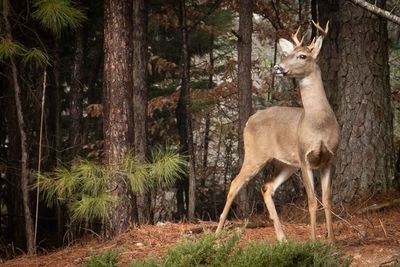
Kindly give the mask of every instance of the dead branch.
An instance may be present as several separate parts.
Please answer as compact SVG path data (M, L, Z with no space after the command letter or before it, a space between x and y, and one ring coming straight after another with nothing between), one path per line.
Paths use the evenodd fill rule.
M359 210L356 214L358 214L358 215L373 211L377 211L382 209L385 208L390 207L395 205L400 204L400 198L383 203L379 204L374 204L366 207Z
M364 0L350 0L350 1L359 6L374 14L387 19L391 21L396 24L400 25L400 17L395 15L388 11L378 7L375 5L371 4Z

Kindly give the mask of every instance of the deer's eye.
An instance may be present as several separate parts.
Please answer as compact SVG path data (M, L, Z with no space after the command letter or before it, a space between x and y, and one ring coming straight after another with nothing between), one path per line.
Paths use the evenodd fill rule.
M303 54L302 54L298 56L298 58L303 59L303 60L307 58L307 56Z

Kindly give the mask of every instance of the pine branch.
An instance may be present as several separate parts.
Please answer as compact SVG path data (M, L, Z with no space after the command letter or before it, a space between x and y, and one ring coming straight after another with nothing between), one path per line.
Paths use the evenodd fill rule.
M350 0L350 1L359 6L374 14L387 19L391 21L396 24L400 25L400 17L395 15L388 11L380 8L375 5L371 4L364 0Z

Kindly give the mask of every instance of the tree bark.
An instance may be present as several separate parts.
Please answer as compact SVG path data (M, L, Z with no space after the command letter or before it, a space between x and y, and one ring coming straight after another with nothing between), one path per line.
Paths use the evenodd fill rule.
M20 85L18 79L18 70L14 58L11 58L10 61L12 80L14 91L14 99L16 107L18 127L19 131L21 156L20 161L20 174L23 212L24 213L25 227L26 240L27 252L30 256L36 252L36 245L34 242L34 228L33 221L31 215L30 203L29 190L29 181L28 158L27 136L25 127L21 97L21 90ZM7 14L9 12L3 11L4 18L5 30L6 37L9 41L13 42L11 26L8 19Z
M25 224L23 219L23 209L21 191L21 183L18 172L21 157L19 132L16 113L15 99L13 89L6 86L7 90L6 107L10 111L6 113L7 131L8 136L7 153L8 168L6 174L7 208L8 213L7 230L9 238L19 247L23 247L26 245L25 236Z
M133 25L134 29L133 34L133 58L134 62L133 67L133 109L134 137L134 149L135 155L141 157L145 160L147 153L147 135L146 131L147 127L147 50L147 42L146 38L147 34L147 8L144 0L134 0L133 9L134 14L133 19ZM137 196L138 219L140 223L147 223L152 220L151 209L151 192L147 192Z
M254 1L252 0L240 0L239 15L239 35L240 37L238 41L238 79L239 101L239 117L238 138L239 142L238 146L239 154L239 164L242 164L244 157L243 130L249 117L252 112L252 87L251 66L252 34L253 26L252 21ZM248 187L246 184L242 189L238 197L238 214L243 217L248 216L250 212L250 209L248 193Z
M131 131L130 124L132 111L131 107L132 97L130 92L133 85L132 80L132 57L133 53L132 48L132 2L129 0L106 0L104 3L104 13L105 17L104 26L104 76L103 80L104 94L103 100L104 110L104 143L105 160L108 165L111 166L118 162L128 151ZM110 189L114 195L118 198L118 201L112 210L105 224L105 237L110 238L125 231L129 226L131 220L132 208L131 190L126 177L122 176L116 176L110 185Z
M46 121L47 129L44 135L48 135L47 140L48 144L41 147L48 147L46 154L48 159L47 166L51 168L56 168L62 159L61 146L61 108L61 93L62 89L60 83L60 38L55 37L52 43L54 44L52 52L53 61L52 76L51 75L52 82L49 83L53 86L48 90L45 93L48 100ZM56 203L57 233L57 239L60 245L62 244L64 235L64 228L66 217L60 203Z
M336 173L333 180L333 198L335 202L349 201L355 197L361 195L387 191L390 186L394 176L393 141L393 125L390 98L388 59L388 42L386 21L362 9L358 8L348 1L341 0L339 1L319 1L319 7L320 21L324 24L329 18L331 22L330 27L331 30L323 46L320 66L323 74L325 89L329 92L330 100L336 102L335 109L341 129L341 138L336 159ZM379 6L384 7L384 1L378 1Z
M28 158L28 150L26 141L27 139L25 128L24 117L23 119L22 103L20 97L21 92L18 80L18 74L17 69L15 63L13 59L11 59L12 76L14 85L18 124L19 128L21 151L21 188L22 194L25 225L26 238L27 244L27 252L30 256L36 252L36 245L34 242L34 229L31 214L29 192L29 181Z
M70 111L71 121L70 136L71 156L74 158L79 151L82 144L82 112L83 90L83 75L84 43L84 38L83 29L81 28L76 32L75 37L75 44L74 61L73 65L71 81L70 102Z
M190 60L188 44L188 33L186 11L185 1L181 0L179 6L179 17L181 32L181 40L182 44L181 53L181 88L178 102L176 110L177 121L182 151L188 156L189 163L187 177L185 178L187 181L187 209L189 221L195 221L195 190L196 186L195 175L195 165L192 130L191 123L191 115L189 111L190 99L190 90L189 86L190 76ZM180 186L185 186L184 182L180 182ZM183 193L182 191L178 191L179 193Z

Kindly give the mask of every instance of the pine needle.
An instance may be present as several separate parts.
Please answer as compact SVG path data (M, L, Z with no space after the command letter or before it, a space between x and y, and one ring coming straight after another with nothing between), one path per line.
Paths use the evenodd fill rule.
M26 49L21 43L4 38L0 38L0 62L3 62L9 59L18 55L21 55L25 53Z
M57 35L61 33L62 29L66 28L75 29L79 28L86 19L86 17L82 10L74 6L74 2L70 0L37 0L33 2L33 6L35 10L32 15L35 19L39 20L42 25L46 28L50 30Z
M43 51L37 48L32 48L25 52L23 59L22 60L25 65L31 64L36 66L37 67L44 67L49 64L49 56Z

